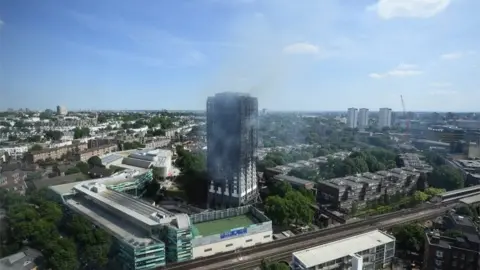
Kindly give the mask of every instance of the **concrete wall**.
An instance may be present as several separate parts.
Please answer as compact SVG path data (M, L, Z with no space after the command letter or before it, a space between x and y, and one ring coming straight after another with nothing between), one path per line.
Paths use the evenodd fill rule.
M205 245L197 246L193 248L193 259L197 259L195 258L210 256L218 253L227 252L256 245L256 244L260 244L265 243L272 241L272 232L271 230L267 232L253 234L236 238L230 239L215 243Z

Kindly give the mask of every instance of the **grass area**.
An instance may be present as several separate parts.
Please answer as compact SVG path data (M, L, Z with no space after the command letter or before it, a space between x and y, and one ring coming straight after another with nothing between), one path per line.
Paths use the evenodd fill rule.
M238 216L222 219L205 222L194 224L200 235L206 236L218 234L228 231L235 228L247 227L248 226L257 223L253 217L249 215L242 215Z

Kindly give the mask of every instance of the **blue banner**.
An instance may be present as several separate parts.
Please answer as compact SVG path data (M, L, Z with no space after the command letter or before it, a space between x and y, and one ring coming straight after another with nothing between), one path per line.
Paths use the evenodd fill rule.
M228 238L230 237L242 235L247 233L247 228L241 228L239 229L234 229L230 231L221 233L220 236L221 239Z

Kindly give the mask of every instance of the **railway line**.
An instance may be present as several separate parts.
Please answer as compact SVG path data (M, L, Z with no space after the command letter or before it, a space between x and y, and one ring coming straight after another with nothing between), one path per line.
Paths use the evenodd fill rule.
M290 256L293 251L303 249L325 243L343 237L357 234L379 228L388 228L402 223L434 217L452 208L456 201L451 201L447 203L430 204L412 209L407 209L374 217L367 219L308 233L303 234L240 250L236 252L223 253L209 257L201 258L190 261L168 265L162 269L176 270L199 269L251 269L259 264L265 258L275 259L284 258Z

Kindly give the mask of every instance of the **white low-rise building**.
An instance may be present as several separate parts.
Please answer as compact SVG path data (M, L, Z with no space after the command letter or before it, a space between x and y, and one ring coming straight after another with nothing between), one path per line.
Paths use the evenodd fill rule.
M374 230L369 232L353 236L311 248L292 253L292 269L305 269L320 270L341 269L364 270L383 269L390 264L395 254L395 238L388 234L378 230Z
M18 146L14 147L6 147L0 148L0 152L2 152L2 151L8 154L8 156L12 158L13 159L22 159L24 154L28 152L28 146Z

